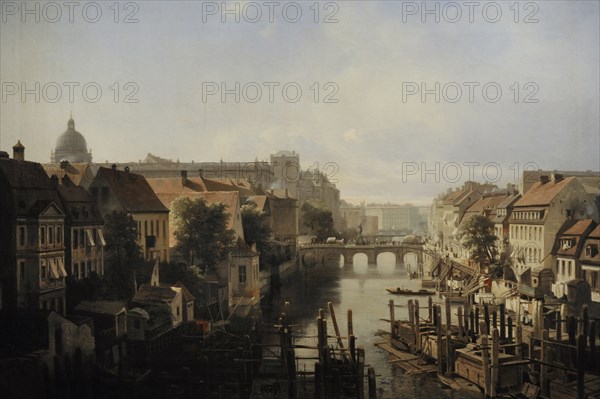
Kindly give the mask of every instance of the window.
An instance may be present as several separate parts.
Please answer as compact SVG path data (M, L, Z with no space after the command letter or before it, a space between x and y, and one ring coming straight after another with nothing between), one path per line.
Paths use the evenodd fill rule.
M40 278L43 282L44 281L47 279L47 265L46 260L42 260L40 264Z
M54 226L49 226L48 229L48 244L52 245L53 243L54 245Z
M148 228L147 221L144 221L144 236L148 235L147 232L148 232Z
M18 266L19 285L19 286L24 282L25 278L25 261L19 261Z
M62 226L60 225L56 227L56 241L58 244L62 243Z
M40 243L41 245L45 245L46 243L46 228L45 226L41 226L40 229Z
M150 223L151 230L151 234L149 234L153 236L154 234L154 220L151 220Z
M160 224L160 220L157 220L156 223L156 236L159 237L160 235L160 227L159 229Z
M76 249L77 249L79 245L79 241L78 236L79 238L78 231L75 229L72 230L73 242L73 248Z
M20 226L19 228L18 235L18 244L20 247L24 247L25 245L25 240L26 236L25 232L25 228L24 226Z
M244 265L240 265L239 268L238 272L239 278L239 283L245 283L247 278L246 273L246 266Z
M163 237L166 237L166 222L167 221L163 220L162 229L163 227Z
M79 232L79 239L80 245L81 247L85 247L85 233L84 229L80 229Z

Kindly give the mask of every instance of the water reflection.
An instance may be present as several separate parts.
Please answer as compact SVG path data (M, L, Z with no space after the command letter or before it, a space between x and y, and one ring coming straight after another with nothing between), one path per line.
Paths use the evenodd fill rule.
M377 260L377 272L382 275L390 275L395 273L397 268L396 259L396 255L392 253L386 252L387 253L382 253L378 255Z
M360 253L359 254L355 254L353 257L353 269L354 273L360 275L364 275L368 273L368 258L366 254Z

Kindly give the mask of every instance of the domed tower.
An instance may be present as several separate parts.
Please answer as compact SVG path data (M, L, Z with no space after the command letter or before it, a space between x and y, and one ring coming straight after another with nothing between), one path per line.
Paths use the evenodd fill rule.
M75 123L72 117L68 120L68 129L57 138L55 149L51 154L51 163L59 163L64 160L66 160L72 163L88 163L92 161L91 151L88 152L86 141L82 134L75 130Z

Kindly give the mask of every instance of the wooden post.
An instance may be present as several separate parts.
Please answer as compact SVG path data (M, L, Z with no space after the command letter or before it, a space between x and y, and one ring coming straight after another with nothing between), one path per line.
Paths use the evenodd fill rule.
M491 364L491 381L490 394L492 398L496 398L496 389L498 384L499 372L499 332L497 328L494 328L492 332L492 341Z
M395 325L394 327L395 321L395 313L394 300L390 299L389 301L390 315L390 329L391 337L394 338L395 336Z
M467 301L463 310L463 318L464 316L463 325L463 334L465 335L469 335L467 334L469 327L468 329L469 323L469 314L470 308Z
M332 322L337 339L338 345L340 349L344 349L344 345L342 341L340 331L338 326L336 317L332 302L328 302L328 306Z
M492 326L493 328L497 328L498 327L497 320L497 313L495 310L492 314Z
M436 312L436 331L437 353L437 358L438 374L443 374L443 366L442 359L443 355L442 348L442 335L441 316L440 312ZM437 309L439 305L436 305L436 309Z
M544 330L544 322L543 307L543 303L540 299L536 304L537 306L537 310L536 317L537 315L536 324L536 330L538 334L536 337L541 339L543 328Z
M480 329L479 312L479 307L476 307L475 312L475 332L478 336L480 333Z
M432 323L433 321L433 325L437 327L438 319L438 306L437 304L433 306L432 313L433 318Z
M547 329L543 329L541 338L542 340L540 346L540 358L541 362L540 369L540 387L542 395L548 397L548 388L547 373L548 367L544 364L548 362L548 346L547 342L549 338L549 332Z
M414 308L415 316L415 348L417 352L420 352L422 348L421 347L420 323L419 303L418 299L417 301L416 299L414 303L415 304Z
M409 299L408 301L408 305L409 323L411 333L409 338L408 336L409 348L409 353L415 353L415 334L414 313L414 307L413 300Z
M589 318L588 311L588 305L584 304L582 308L582 328L581 330L585 338L588 336Z
M505 311L505 304L501 304L499 305L500 319L500 337L501 339L505 339L507 335L506 332L506 324L505 316L506 318Z
M450 300L449 295L446 295L445 302L445 308L446 324L446 328L449 329L451 328L451 313Z
M513 322L511 317L509 316L507 319L507 337L509 342L512 342L513 338Z
M598 359L596 357L596 335L595 330L596 324L594 321L590 321L589 345L590 349L591 365L592 369L596 369Z
M457 310L458 324L458 337L461 338L464 336L463 319L463 307L461 306L459 306Z
M516 346L515 349L515 353L517 360L521 360L523 356L522 333L522 327L519 323L516 327L515 336L515 342ZM518 374L518 386L523 386L523 368L519 365Z
M490 389L490 383L491 381L490 370L489 347L487 334L482 333L481 338L482 352L482 357L484 377L484 393L486 398L490 397L491 392ZM480 328L481 330L485 330L486 326L485 327L485 322L482 322Z
M376 384L375 371L373 367L369 367L368 370L368 383L369 399L376 399L377 393Z
M569 340L569 345L574 346L576 345L576 334L577 324L576 320L574 316L569 316L568 319L567 324L567 328Z
M469 331L472 331L474 334L475 332L475 326L474 313L472 309L471 310L469 313L470 322L469 323Z
M556 322L556 341L559 343L563 342L562 341L562 321L561 314L560 310L556 310L555 314Z
M432 296L429 296L428 299L428 313L429 321L430 323L434 323L433 312L433 305Z
M577 399L585 399L585 385L584 381L585 371L585 338L583 334L579 334L577 341Z
M353 365L356 365L356 339L354 335L350 335L349 338L349 350Z
M350 309L348 309L347 314L347 322L348 332L348 336L353 335L353 317L352 310Z
M492 331L490 329L490 319L489 306L486 302L486 304L484 304L484 320L486 327L486 332Z
M453 370L453 364L451 348L451 331L448 327L448 329L446 329L445 350L446 373L449 377L452 374Z
M358 348L357 351L357 385L356 383L357 389L357 399L364 399L364 365L365 353L364 348Z

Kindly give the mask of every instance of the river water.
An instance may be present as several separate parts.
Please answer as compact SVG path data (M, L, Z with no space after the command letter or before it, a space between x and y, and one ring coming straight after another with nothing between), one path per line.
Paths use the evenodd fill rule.
M334 335L327 303L332 301L341 336L347 336L347 309L353 310L353 324L354 334L357 338L357 346L365 347L365 363L375 368L377 377L378 399L414 398L432 399L437 398L483 398L481 396L454 391L443 386L434 374L424 375L415 375L405 374L403 370L389 361L395 358L373 344L384 340L374 334L379 330L389 330L389 323L380 319L389 319L388 301L393 298L396 305L407 305L409 297L390 295L384 288L397 287L421 289L420 280L409 279L406 269L413 270L410 265L395 265L395 259L383 259L377 264L368 264L358 258L352 266L343 267L343 260L338 264L320 265L308 270L304 275L283 286L280 293L264 304L266 322L275 322L285 301L290 301L288 311L291 324L296 324L297 344L317 346L316 320L319 308L323 308L328 322L328 334ZM395 319L408 319L407 307L397 307L395 311ZM314 359L299 362L299 370L313 370ZM316 351L298 350L297 356L315 356ZM420 306L426 305L428 297L420 297ZM427 315L426 309L422 309L422 314ZM440 300L434 297L434 302Z

